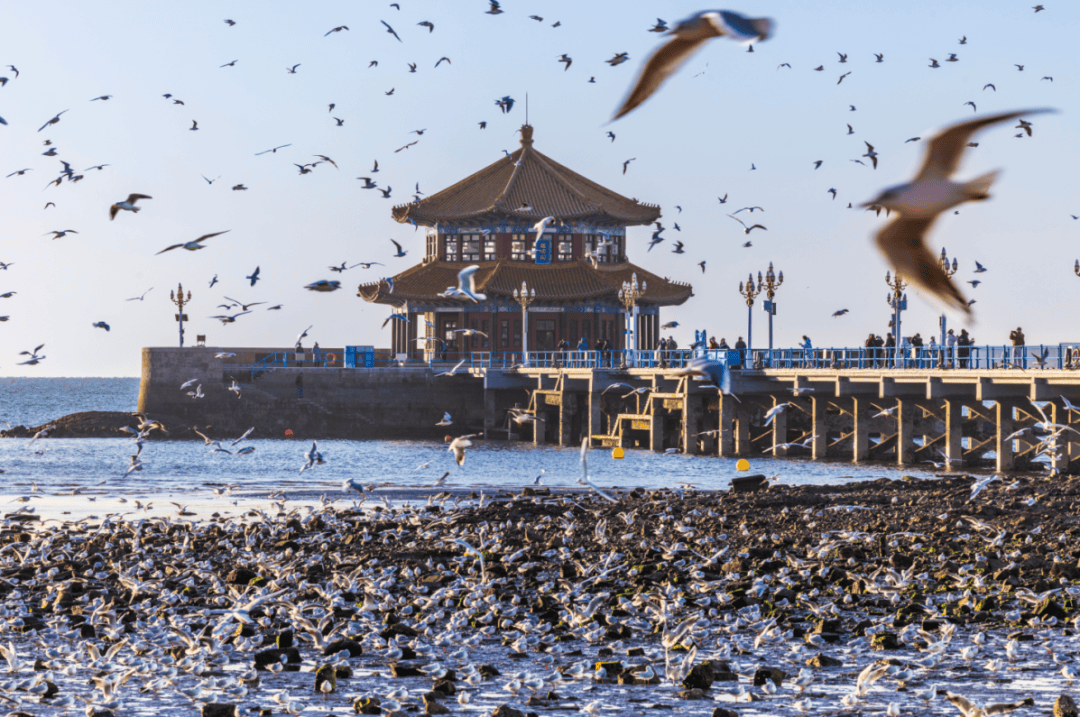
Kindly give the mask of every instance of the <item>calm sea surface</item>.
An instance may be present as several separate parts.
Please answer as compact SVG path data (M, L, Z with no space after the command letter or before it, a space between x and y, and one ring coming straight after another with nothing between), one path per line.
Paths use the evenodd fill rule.
M449 471L448 487L486 489L531 485L543 470L543 485L572 486L581 475L578 449L479 440L467 453L464 467L458 468L442 443L410 440L330 440L318 442L327 463L299 475L308 442L259 438L257 430L247 444L257 449L248 456L212 454L200 442L150 441L142 452L143 470L122 479L135 446L129 439L42 439L31 445L29 439L0 439L1 495L26 496L35 483L42 492L60 495L79 487L91 495L153 497L198 501L213 497L212 486L237 485L236 494L264 497L271 490L284 490L291 495L325 493L339 498L342 481L351 478L399 489L423 488ZM44 379L0 379L0 419L33 427L70 413L89 410L131 411L136 407L139 379L50 378ZM672 487L687 481L702 489L725 489L736 474L734 459L657 454L646 451L627 451L625 460L614 460L609 450L595 449L590 453L590 476L598 485L647 488ZM782 483L830 483L907 475L933 475L914 466L901 470L890 466L761 458L750 461L752 472L781 473ZM211 436L228 446L231 436Z

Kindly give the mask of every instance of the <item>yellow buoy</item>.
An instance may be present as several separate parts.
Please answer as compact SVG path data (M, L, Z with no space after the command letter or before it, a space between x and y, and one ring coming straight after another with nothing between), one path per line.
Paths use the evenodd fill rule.
M624 449L621 447L615 447L612 452L612 458L617 459L623 459L625 454L624 453Z
M736 470L741 472L744 471L748 471L750 468L750 464L747 459L743 458L744 459L739 459L736 465Z

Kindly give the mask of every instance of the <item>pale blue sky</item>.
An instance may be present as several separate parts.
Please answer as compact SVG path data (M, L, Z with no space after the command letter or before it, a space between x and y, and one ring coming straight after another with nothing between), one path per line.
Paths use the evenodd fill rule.
M668 241L647 254L648 229L630 230L629 258L659 274L694 283L696 297L661 316L684 324L675 334L685 346L694 327L733 341L746 328L746 310L736 285L773 261L787 279L777 298L776 343L791 346L806 332L817 345L860 345L868 331L887 331L885 265L871 242L884 219L848 207L911 175L921 158L922 145L903 141L973 115L969 99L984 113L1048 105L1061 114L1036 117L1034 138L1016 139L1010 125L984 132L960 169L963 177L1003 168L992 199L943 218L929 241L961 259L960 280L972 279L975 258L989 268L979 288L962 287L975 303L978 342L1002 342L1021 323L1031 343L1079 340L1072 313L1080 283L1073 273L1080 209L1071 161L1077 154L1080 4L1052 0L1036 15L1027 1L869 3L747 2L729 9L776 19L776 36L750 53L730 42L711 41L645 105L613 125L605 125L660 36L646 31L659 15L670 23L703 8L690 2L505 0L502 15L488 16L482 0L402 1L400 12L381 2L57 2L7 3L0 33L0 115L10 124L0 127L0 261L15 264L0 274L0 316L0 375L138 375L140 346L176 344L176 328L167 294L180 281L194 293L187 339L205 333L212 345L290 345L305 326L323 346L390 343L385 308L356 297L357 284L400 271L423 258L422 233L392 221L390 207L409 200L415 182L430 195L516 148L527 92L537 149L614 190L662 206ZM912 294L904 333L936 334L937 310ZM228 327L209 319L224 296L267 303ZM748 250L740 227L724 214L747 204L766 208ZM108 219L108 205L134 192L151 195L142 212ZM229 229L200 252L155 253L168 245ZM77 171L106 162L78 183L44 188L60 171L62 158ZM37 367L17 367L18 352L44 342L47 359ZM381 169L372 179L393 188L392 199L359 188L377 158ZM332 275L326 267L342 262L383 261L387 266ZM294 165L325 153L337 162L300 177ZM343 290L317 295L301 287L321 279L342 279ZM877 171L849 162L865 152L864 139L881 155ZM765 314L755 307L755 345L765 341ZM507 116L493 102L505 94L519 101ZM405 259L392 259L391 236L411 252ZM632 60L613 69L603 61L625 51ZM253 289L244 279L258 264L264 279ZM62 228L80 232L54 241L42 234ZM62 122L39 133L36 129L63 109ZM292 147L257 158L254 153L287 142ZM41 157L47 138L58 148L58 157ZM669 253L675 239L686 242L686 255ZM575 60L567 72L556 59L564 52ZM390 22L404 42L386 33L379 20ZM111 333L91 328L94 321L108 321ZM144 302L124 302L152 287ZM322 35L339 24L351 30ZM29 166L25 176L2 177Z

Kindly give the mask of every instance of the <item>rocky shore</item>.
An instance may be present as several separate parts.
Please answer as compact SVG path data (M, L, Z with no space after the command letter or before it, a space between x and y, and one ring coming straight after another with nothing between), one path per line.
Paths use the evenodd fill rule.
M658 710L697 715L955 714L962 701L1006 703L1018 714L1077 714L1070 704L1080 570L1080 478L992 480L971 500L975 478L959 476L932 480L875 481L834 486L769 486L743 492L656 491L563 493L538 488L496 497L440 493L418 507L375 506L379 491L361 503L291 507L286 499L237 519L141 518L135 513L99 521L29 523L9 513L0 536L0 584L10 677L4 693L16 712L54 714L86 702L88 713L297 714L301 712L383 714L647 714Z
M130 412L102 411L86 411L67 415L39 426L27 427L22 425L14 426L5 431L0 431L0 437L31 437L43 430L48 429L50 438L73 438L130 437L131 434L124 431L124 427L133 428L139 426L141 414ZM204 431L209 430L213 426L195 426L187 425L178 417L167 415L153 417L167 427L168 433L158 433L155 437L170 439L199 439L193 429Z

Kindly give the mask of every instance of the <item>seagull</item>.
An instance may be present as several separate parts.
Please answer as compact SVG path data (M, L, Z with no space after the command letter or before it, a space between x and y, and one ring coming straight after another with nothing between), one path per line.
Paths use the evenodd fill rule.
M434 29L434 24L429 21L423 21L416 24L419 26L426 26L429 30L429 35Z
M832 314L832 317L839 317L849 313L849 309L845 308L837 311Z
M107 331L110 331L110 327L105 321L99 321L92 324L92 327L97 328L101 328Z
M286 69L288 74L297 74L296 72L296 68L300 66L301 63L297 63L290 68L288 66Z
M349 27L343 25L334 28L327 32L324 37L331 35L330 34L339 32L343 30L349 31Z
M997 172L991 172L968 182L955 182L950 180L961 159L968 140L974 133L990 125L1008 121L1026 115L1050 111L1044 109L992 115L950 126L931 139L922 168L912 181L886 189L862 207L879 206L900 214L876 234L876 243L896 271L916 286L970 316L972 311L958 290L926 247L925 235L939 214L965 202L986 199Z
M229 63L224 64L218 68L233 67L238 61L239 60L234 60Z
M946 699L952 704L959 709L963 717L987 717L1012 711L1026 705L1026 701L1011 703L1003 703L987 704L983 706L979 706L962 696L950 692L946 692Z
M400 244L396 240L390 239L397 249L397 253L392 256L399 258L403 257L407 254L407 250L403 250Z
M321 280L305 286L306 289L319 292L331 292L341 288L340 281L333 281Z
M78 232L74 230L54 230L46 234L54 234L53 238L54 240L62 237L69 233L78 234Z
M569 68L572 63L572 59L566 53L562 53L561 57L557 58L557 62L561 62L565 64L564 71L569 69Z
M134 205L140 199L153 199L149 196L140 194L130 194L126 199L115 203L110 208L110 219L113 220L120 210L130 211L137 214L141 208Z
M252 313L249 311L243 311L233 315L222 315L209 317L209 318L221 320L224 325L230 323L234 323L238 317L247 314Z
M873 145L868 142L864 141L867 147L867 152L861 156L870 158L872 161L873 167L876 171L878 161L877 154L874 149Z
M225 231L204 235L194 240L185 243L175 244L168 247L157 253L160 254L174 249L181 248L191 251L194 251L205 248L201 242L213 237L226 233L232 230L225 230Z
M199 129L196 120L193 120L193 126L188 130L193 131L198 131Z
M58 123L60 120L60 116L70 110L64 110L56 115L56 116L45 123L38 131L39 132L43 130L47 127L54 124Z
M260 269L258 265L252 275L244 277L250 281L250 286L254 287L259 279Z
M467 359L463 359L449 371L434 375L436 378L444 376L451 376L455 375L456 371L462 367L466 363Z
M400 38L390 25L384 21L380 21L387 29L387 33L392 35L400 42L402 42Z
M678 22L668 34L672 38L652 54L641 71L632 89L614 115L613 120L618 119L642 104L710 38L726 36L742 44L748 44L769 39L773 34L774 22L768 18L749 18L731 11L702 11Z
M452 425L452 420L451 416L448 412L444 412L444 415L441 421L435 424L437 426L447 426Z
M753 229L758 228L764 230L768 229L762 225L758 224L753 225L748 227L742 220L731 214L726 215L739 223L744 227L744 233L749 234Z
M291 142L290 144L283 145L257 153L256 152L255 156L259 156L263 154L270 153L276 153L277 150L280 149L291 146Z
M246 304L226 296L225 299L240 307L242 311L247 312L249 308L253 306L265 304L267 302L257 302ZM225 305L220 305L224 308L231 308Z
M465 449L474 445L468 439L480 434L470 434L472 435L458 437L451 441L447 451L453 453L455 460L459 466L462 466L465 458Z
M139 301L143 301L147 293L153 289L153 287L149 289L140 296L127 299L125 300L128 301L133 301L137 300Z
M480 268L478 265L471 265L461 270L458 274L458 283L457 290L462 294L476 303L486 300L487 296L477 292L475 274Z

